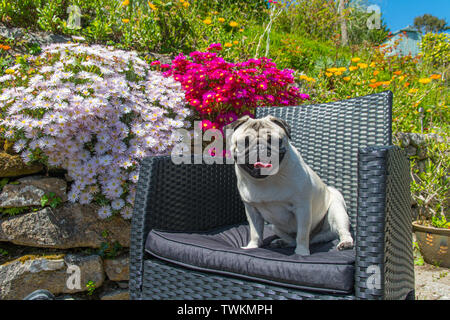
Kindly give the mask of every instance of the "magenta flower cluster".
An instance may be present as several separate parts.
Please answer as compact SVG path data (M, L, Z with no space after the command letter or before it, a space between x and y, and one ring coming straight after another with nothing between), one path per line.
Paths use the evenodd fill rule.
M300 93L298 88L292 85L294 81L293 70L288 69L280 70L269 58L250 59L244 62L236 63L230 63L217 55L222 49L221 43L214 43L209 46L206 52L195 51L190 54L190 59L181 54L175 58L170 66L166 65L162 69L166 77L170 76L181 83L185 93L185 97L190 106L198 112L202 120L201 125L204 130L212 128L220 129L244 115L252 116L256 107L263 106L284 106L295 105L305 100L309 99L309 95ZM152 65L157 66L158 62Z

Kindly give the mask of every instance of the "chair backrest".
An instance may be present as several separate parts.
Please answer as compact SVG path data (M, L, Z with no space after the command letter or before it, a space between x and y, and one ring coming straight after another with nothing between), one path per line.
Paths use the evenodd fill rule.
M298 149L306 163L318 174L325 183L338 189L344 196L347 206L353 231L356 227L358 168L358 148L377 145L382 146L391 145L392 133L391 127L392 117L392 92L388 91L381 93L329 103L322 104L281 107L263 107L257 108L256 117L261 118L267 115L272 115L285 120L291 127L292 144Z

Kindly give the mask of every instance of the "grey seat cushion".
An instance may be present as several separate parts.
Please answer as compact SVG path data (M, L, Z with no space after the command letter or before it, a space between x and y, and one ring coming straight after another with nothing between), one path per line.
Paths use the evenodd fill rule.
M295 288L337 293L348 293L353 292L355 251L351 250L338 251L336 248L337 240L323 244L312 245L310 249L312 255L306 256L295 255L294 248L271 248L267 245L276 237L267 225L264 231L264 246L256 249L241 249L241 247L247 245L249 237L249 227L246 223L207 233L190 233L168 232L153 230L149 233L146 243L146 251L159 258L176 264L198 270L252 279Z

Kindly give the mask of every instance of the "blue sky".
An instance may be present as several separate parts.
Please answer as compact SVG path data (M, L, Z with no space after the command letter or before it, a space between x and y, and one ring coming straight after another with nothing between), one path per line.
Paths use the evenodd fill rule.
M369 0L369 4L376 4L381 8L382 18L385 22L392 32L394 32L408 25L413 25L414 19L416 16L420 16L426 13L434 15L441 19L445 19L450 26L450 0Z

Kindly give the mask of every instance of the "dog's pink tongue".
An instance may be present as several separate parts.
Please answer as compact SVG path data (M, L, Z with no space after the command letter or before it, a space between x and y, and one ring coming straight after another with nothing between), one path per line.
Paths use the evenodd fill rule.
M255 169L256 168L271 168L272 166L273 165L269 163L257 162L254 164Z

